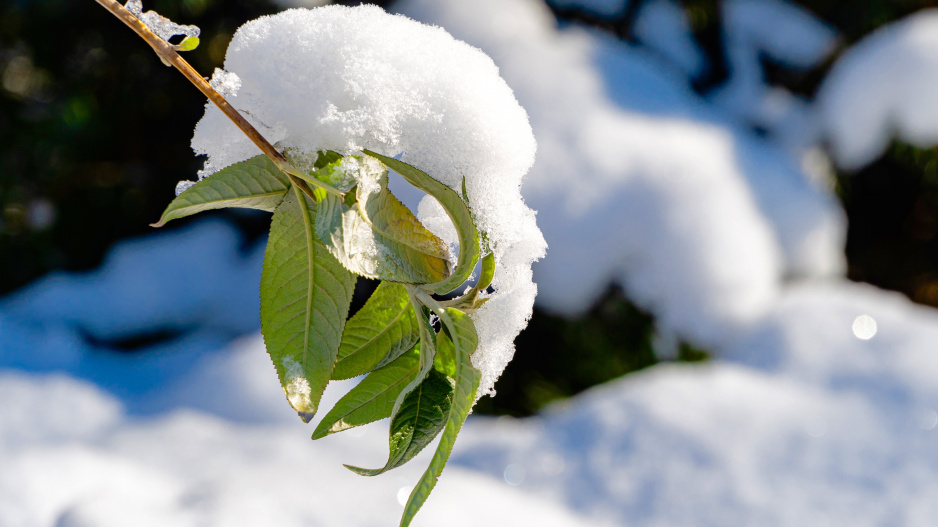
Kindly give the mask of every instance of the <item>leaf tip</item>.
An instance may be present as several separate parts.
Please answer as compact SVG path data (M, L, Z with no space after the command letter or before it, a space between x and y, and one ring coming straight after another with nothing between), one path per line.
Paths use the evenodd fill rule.
M327 428L320 426L313 433L311 437L312 440L316 440L321 439L330 434Z
M153 223L149 224L150 227L156 228L160 228L164 226L165 224L165 222L161 219L160 221Z
M384 472L384 469L373 470L365 469L346 464L343 464L344 467L356 474L362 476L376 476Z
M315 416L316 412L311 412L297 411L297 413L300 418L303 422L308 424L313 418Z

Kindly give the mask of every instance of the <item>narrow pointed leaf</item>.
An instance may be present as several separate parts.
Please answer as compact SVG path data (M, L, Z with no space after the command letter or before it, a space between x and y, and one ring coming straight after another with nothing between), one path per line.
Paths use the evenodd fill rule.
M419 370L419 349L415 348L405 353L389 364L372 372L336 403L335 407L325 416L314 432L312 439L318 439L330 434L373 422L390 416L396 400L401 391L415 378Z
M389 442L390 452L388 462L383 468L371 470L345 465L352 471L364 476L375 476L402 465L414 457L436 437L446 424L453 400L454 387L451 379L432 368L426 377L415 390L407 394L397 413L392 417Z
M442 364L442 369L450 375L455 389L451 406L446 414L446 422L442 436L429 466L412 492L405 507L400 526L407 527L428 497L435 485L452 451L456 437L468 416L474 403L482 374L471 364L471 356L477 345L478 337L471 319L463 313L454 309L446 309L438 313L447 331L441 332L438 338L438 356Z
M387 168L370 158L352 158L346 157L317 171L324 181L344 182L347 187L348 171L355 170L358 183L353 197L346 199L331 195L324 198L320 205L317 217L317 232L321 240L350 271L367 277L413 284L435 282L446 278L450 273L447 247L440 239L428 231L417 219L387 188Z
M430 412L433 405L447 404L443 401L423 398L429 396L432 391L438 399L440 390L432 390L442 387L437 381L425 387L424 384L434 373L433 369L437 346L437 337L429 320L429 312L411 297L411 302L417 317L420 333L420 342L419 369L415 378L400 392L391 412L392 417L391 432L389 439L390 453L388 461L384 468L372 470L346 466L351 470L362 475L374 476L396 467L405 461L401 461L409 447L405 439L414 437L406 435L406 429L400 428L408 422L397 418L405 412L404 407L412 407L415 402L425 401L425 412ZM424 437L431 431L434 437L439 431L434 432L428 429L418 434L418 438ZM424 444L414 451L414 455L426 445ZM423 388L429 388L430 392L424 392ZM439 381L439 375L434 375L435 379Z
M457 230L460 248L456 267L448 277L428 286L434 293L445 294L456 289L469 278L480 256L479 234L474 224L469 210L466 204L454 190L411 165L364 149L364 153L379 160L398 173L409 183L437 199L447 213Z
M260 155L250 159L230 166L217 172L192 186L171 202L155 227L159 227L172 220L184 217L207 210L231 207L250 208L273 212L281 202L290 187L290 180L266 156Z
M392 411L392 416L397 414L404 401L405 397L419 385L433 367L437 351L437 336L430 322L430 314L428 310L420 304L411 295L411 303L417 318L420 337L420 370L416 378L407 386L404 389L399 396Z
M337 380L350 378L367 373L392 361L411 348L419 340L420 332L417 319L405 287L391 282L382 282L363 307L346 324L332 377Z
M314 233L315 205L306 195L295 190L287 195L273 216L261 281L261 324L266 346L291 405L307 423L315 413L323 391L330 379L337 354L355 283L354 277L320 244Z

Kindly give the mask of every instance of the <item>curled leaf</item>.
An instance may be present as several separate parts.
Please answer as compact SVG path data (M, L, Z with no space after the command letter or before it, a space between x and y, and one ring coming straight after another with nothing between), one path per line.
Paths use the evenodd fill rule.
M469 210L466 204L454 190L411 165L368 150L362 150L365 154L379 160L387 166L397 172L409 183L437 199L447 213L457 230L460 248L456 267L448 277L426 286L437 294L449 293L461 286L471 275L480 256L479 234L474 224Z
M356 168L353 202L333 195L324 195L318 210L316 228L320 239L346 268L359 275L402 283L419 284L440 281L450 274L448 252L446 245L422 225L412 213L387 188L387 170L379 163L369 158L344 158L316 172L328 175L335 181L344 181L337 175L347 164Z

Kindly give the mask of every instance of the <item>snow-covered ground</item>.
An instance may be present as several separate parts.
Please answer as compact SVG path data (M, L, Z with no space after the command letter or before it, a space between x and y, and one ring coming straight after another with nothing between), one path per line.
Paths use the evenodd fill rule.
M523 189L550 246L548 257L534 267L543 306L570 314L584 308L610 279L622 280L631 298L656 313L661 330L709 347L719 358L703 365L661 365L560 402L530 420L470 418L440 483L416 525L827 526L933 526L938 518L938 313L892 293L842 280L845 219L826 181L823 140L834 146L834 160L851 169L870 161L892 132L921 145L938 142L938 120L922 120L938 107L927 94L938 69L930 43L936 16L925 12L883 30L846 52L825 81L817 101L801 100L766 82L753 58L764 52L792 67L808 67L828 54L837 35L803 11L780 1L736 0L725 3L730 58L738 66L725 89L705 97L690 91L688 78L702 67L681 12L670 0L648 2L639 15L639 44L627 45L576 25L559 28L540 0L399 0L395 9L440 26L490 54L530 116L540 151ZM376 479L353 476L340 463L379 464L386 455L386 431L378 424L315 442L286 405L257 331L257 290L263 245L244 248L232 226L206 219L185 228L119 244L99 271L81 275L57 274L0 301L0 526L220 525L392 525L425 459ZM555 4L592 6L597 14L619 12L625 1L571 0ZM134 338L143 344L133 357L109 348ZM343 386L326 392L335 401Z

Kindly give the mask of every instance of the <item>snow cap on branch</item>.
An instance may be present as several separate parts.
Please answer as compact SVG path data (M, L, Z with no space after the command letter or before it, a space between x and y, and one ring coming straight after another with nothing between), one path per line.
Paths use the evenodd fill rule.
M885 152L894 136L921 148L928 148L938 143L938 105L934 105L935 87L938 82L938 9L926 9L878 29L845 52L832 67L817 95L820 119L838 165L848 170L857 170L869 164Z
M513 340L529 319L536 290L531 278L531 262L543 256L546 245L534 219L534 212L525 205L520 194L521 180L533 163L536 146L528 119L491 59L479 50L453 38L442 28L424 25L403 16L389 14L376 6L328 6L311 10L295 9L249 22L237 31L227 51L225 70L238 76L242 86L229 100L277 148L312 154L324 148L351 155L365 149L400 158L453 188L460 189L464 178L474 220L496 254L495 296L472 316L481 340L472 361L483 371L480 393L491 392L493 384L514 352ZM255 146L213 106L207 105L205 116L197 125L191 145L197 153L208 155L206 170L216 170L259 154Z

